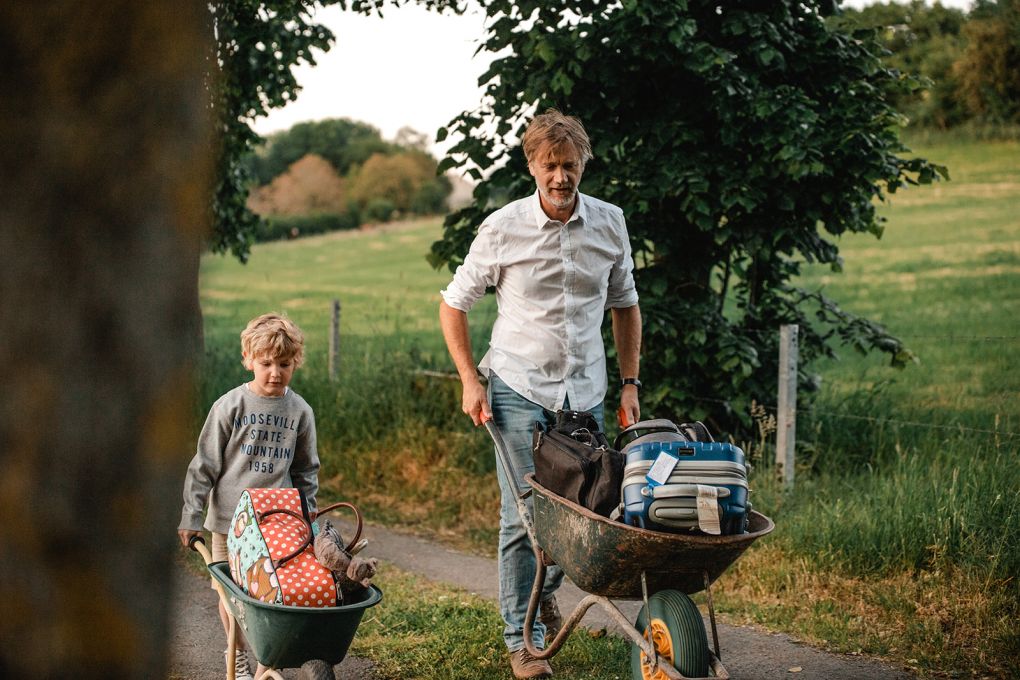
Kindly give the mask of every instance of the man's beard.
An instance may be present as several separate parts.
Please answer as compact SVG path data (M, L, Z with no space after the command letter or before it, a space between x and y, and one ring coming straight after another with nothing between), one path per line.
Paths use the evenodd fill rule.
M542 196L553 206L558 209L565 209L571 207L577 195L577 191L576 187L571 187L569 196L565 198L558 198L551 193L551 190L541 189ZM557 189L562 189L558 187Z

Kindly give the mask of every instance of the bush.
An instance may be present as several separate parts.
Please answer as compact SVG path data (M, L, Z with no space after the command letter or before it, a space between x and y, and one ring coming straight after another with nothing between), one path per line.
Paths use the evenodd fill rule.
M263 242L357 228L359 224L358 215L352 211L344 213L326 213L313 215L295 216L278 216L267 218L259 232L257 238L257 242Z
M389 199L376 197L368 201L363 211L364 216L366 221L373 222L386 222L390 220L396 210L395 204Z

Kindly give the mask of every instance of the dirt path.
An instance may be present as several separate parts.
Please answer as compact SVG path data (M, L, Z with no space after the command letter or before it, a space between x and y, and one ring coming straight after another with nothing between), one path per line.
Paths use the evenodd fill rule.
M798 680L866 680L871 678L887 680L906 680L914 676L905 671L877 661L860 657L828 653L797 642L786 635L770 633L747 627L736 627L719 624L720 656L732 678L742 680L771 680L777 678L794 678ZM497 598L497 567L494 560L458 552L432 542L373 525L366 527L364 535L371 541L365 553L404 570L417 573L430 580L454 586L492 600ZM177 607L172 641L171 680L193 680L223 677L223 633L217 618L215 594L208 588L208 581L195 576L182 565L177 574ZM349 656L337 669L337 677L346 680L377 680L370 662ZM585 616L582 624L591 629L607 628L611 632L618 631L600 607L593 607ZM565 617L585 594L566 582L558 597ZM639 603L620 602L622 611L632 620L636 619ZM457 680L474 680L473 676L466 674ZM297 677L296 671L289 671L287 678Z

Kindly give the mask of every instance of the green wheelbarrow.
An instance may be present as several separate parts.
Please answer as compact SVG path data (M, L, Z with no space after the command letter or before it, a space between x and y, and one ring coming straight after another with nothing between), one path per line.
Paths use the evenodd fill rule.
M275 669L301 668L303 676L309 680L335 680L333 666L345 658L366 609L377 605L382 599L382 590L371 584L363 601L342 606L315 608L286 606L262 602L247 595L232 580L227 562L212 562L210 553L202 538L195 538L190 545L202 555L213 578L221 600L229 615L228 652L227 672L232 672L237 648L237 629L239 625L257 661L269 669L261 679L285 680Z
M632 642L631 665L633 680L725 679L730 676L721 662L716 622L710 586L754 541L771 532L775 526L767 516L751 511L747 533L722 536L664 533L635 527L603 517L546 489L530 474L523 476L530 489L521 490L503 437L491 419L484 422L494 442L498 458L514 492L517 508L530 538L537 566L524 626L524 642L529 653L537 659L548 659L555 655L589 608L598 603ZM563 623L558 635L541 650L533 646L532 632L539 607L547 566L557 564L571 581L587 594ZM702 614L688 595L705 591L714 645L710 650ZM633 625L610 599L643 601L644 605ZM524 501L533 497L533 513Z

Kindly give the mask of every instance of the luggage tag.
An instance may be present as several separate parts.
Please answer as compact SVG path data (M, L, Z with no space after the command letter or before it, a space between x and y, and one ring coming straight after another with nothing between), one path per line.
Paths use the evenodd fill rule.
M665 484L668 480L671 474L679 462L679 457L667 451L662 451L655 460L646 475L649 486L653 488Z
M718 499L719 495L719 487L697 484L697 503L698 527L707 534L714 535L721 535Z

